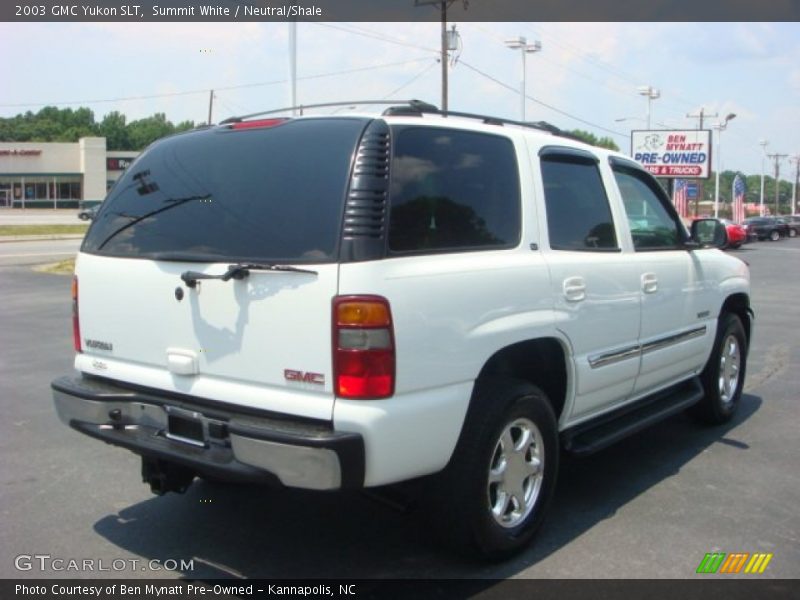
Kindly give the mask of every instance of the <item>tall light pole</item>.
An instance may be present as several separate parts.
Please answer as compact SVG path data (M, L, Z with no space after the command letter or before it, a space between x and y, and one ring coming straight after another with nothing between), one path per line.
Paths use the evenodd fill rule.
M759 140L759 144L762 148L761 175L760 195L760 199L759 216L764 217L764 201L765 179L765 169L766 147L769 143L766 139Z
M646 96L648 100L647 111L647 129L650 130L651 120L651 106L652 100L660 98L660 90L647 85L648 86L639 86L636 91L641 95Z
M526 118L525 112L526 102L526 54L541 51L542 47L541 42L537 40L529 45L525 37L519 35L519 37L505 41L505 45L512 50L520 50L522 59L521 66L521 81L520 85L521 109L521 121L524 122Z
M717 146L716 150L717 154L717 165L715 181L715 192L714 213L714 217L718 219L719 209L719 187L721 164L721 132L726 129L728 122L736 117L736 114L731 113L726 116L724 120L714 125L713 128L717 130Z
M795 214L797 211L797 191L798 181L800 178L800 155L796 155L789 158L790 162L795 162L795 176L793 182L792 192L792 196L790 208L790 214Z
M296 67L296 57L297 53L296 46L296 35L297 23L295 19L289 22L288 48L289 58L289 85L290 105L292 108L292 116L296 115L296 109L293 107L297 106L296 89L297 72Z

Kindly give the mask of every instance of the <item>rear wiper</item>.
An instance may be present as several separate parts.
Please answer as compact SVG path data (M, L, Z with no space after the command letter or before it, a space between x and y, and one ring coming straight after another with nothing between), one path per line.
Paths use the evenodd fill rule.
M223 281L227 281L231 279L237 280L241 280L249 276L251 270L282 272L291 272L312 274L317 275L317 271L285 265L262 263L240 263L230 265L225 273L218 275L210 275L194 271L186 271L180 275L182 280L189 288L195 288L199 280L218 279Z

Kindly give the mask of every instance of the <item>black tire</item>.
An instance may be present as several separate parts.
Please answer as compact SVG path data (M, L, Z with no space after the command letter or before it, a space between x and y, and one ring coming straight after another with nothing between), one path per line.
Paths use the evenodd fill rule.
M523 549L532 539L543 521L555 489L559 459L559 449L556 417L544 392L527 382L509 379L486 379L476 384L465 424L450 464L437 478L435 488L436 496L431 514L435 516L435 525L447 543L460 553L486 560L502 560ZM500 480L490 484L490 471ZM508 481L509 469L512 476L522 474ZM537 459L541 468L534 471ZM512 446L512 450L506 451L506 444ZM522 506L526 496L529 502Z
M705 393L704 399L694 407L694 414L704 423L714 425L728 422L734 415L739 405L745 378L748 343L742 322L738 316L732 313L723 313L720 317L714 348L707 364L701 375L701 379Z
M79 214L78 217L80 220L85 221L89 220L89 216L85 214Z
M769 239L772 241L777 241L779 240L781 236L778 230L771 230L769 234Z
M789 237L793 238L797 236L797 229L793 228L790 228L789 233Z

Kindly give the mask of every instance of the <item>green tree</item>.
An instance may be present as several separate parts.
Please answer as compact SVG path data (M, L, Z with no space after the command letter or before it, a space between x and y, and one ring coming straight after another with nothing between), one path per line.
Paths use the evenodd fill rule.
M616 151L620 151L618 145L609 137L604 137L600 138L590 132L578 129L567 132L567 133L578 138L587 143L599 147L601 147Z
M141 150L158 138L177 132L192 129L195 125L193 121L184 121L176 125L166 119L166 114L160 113L128 124L125 115L115 111L108 113L100 123L96 123L93 111L85 106L76 109L47 106L34 113L30 111L10 118L0 118L0 141L11 142L77 142L81 137L94 136L104 136L107 140L107 148L113 150Z
M126 124L126 117L117 111L113 111L105 115L99 126L100 135L106 138L107 142L107 148L111 150L128 150L131 148L128 130Z

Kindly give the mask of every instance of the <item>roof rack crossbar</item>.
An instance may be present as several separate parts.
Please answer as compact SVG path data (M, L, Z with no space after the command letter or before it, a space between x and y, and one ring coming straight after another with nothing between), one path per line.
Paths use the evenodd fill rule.
M443 111L432 105L418 101L411 101L409 104L411 108L416 110L421 113L427 113L438 114L444 116L453 116L480 120L487 124L507 125L513 125L545 131L560 136L580 141L580 138L562 130L555 126L544 121L532 122L525 122L488 115L474 113L455 111Z
M279 113L289 111L299 111L301 115L303 110L308 109L347 106L370 105L408 105L414 107L419 103L430 107L431 105L415 100L362 100L358 101L342 101L310 104L291 106L239 116L230 117L220 122L220 125L235 123L256 117Z

